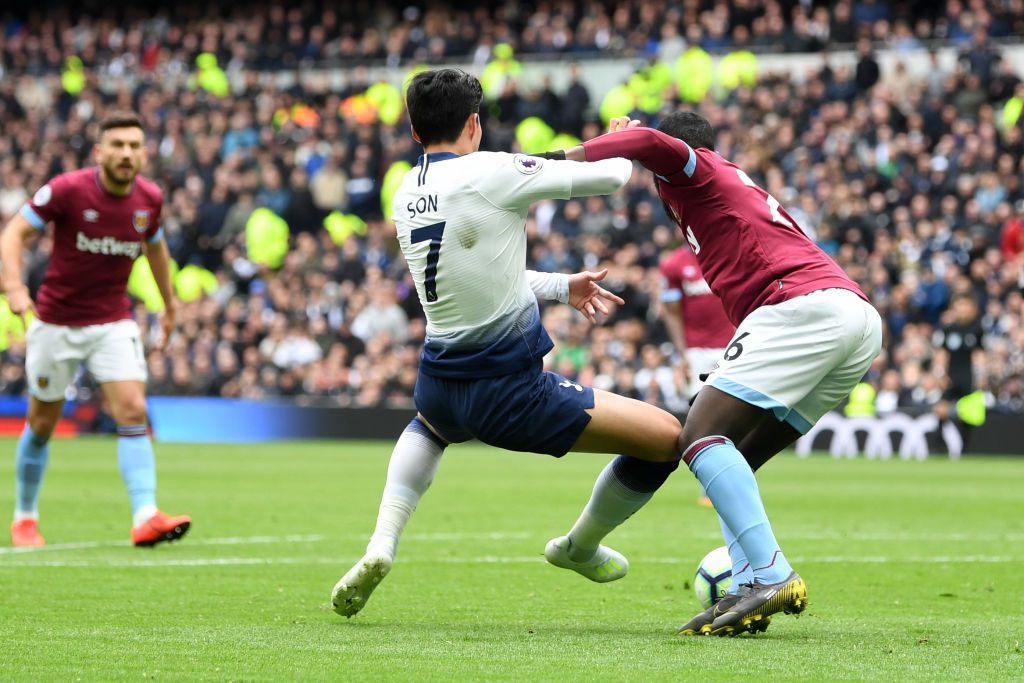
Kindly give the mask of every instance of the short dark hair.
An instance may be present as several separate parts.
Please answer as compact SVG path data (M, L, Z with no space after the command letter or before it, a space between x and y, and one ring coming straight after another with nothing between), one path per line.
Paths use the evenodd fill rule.
M691 111L675 111L664 117L658 124L658 130L686 142L692 148L703 148L713 150L715 140L714 131L709 121L701 115Z
M124 128L137 128L144 130L142 122L138 115L131 111L119 110L110 113L101 120L99 129L100 135L111 129Z
M424 146L444 142L453 142L458 139L468 118L479 111L483 95L481 84L477 78L460 69L444 68L420 72L411 81L405 98L412 126Z

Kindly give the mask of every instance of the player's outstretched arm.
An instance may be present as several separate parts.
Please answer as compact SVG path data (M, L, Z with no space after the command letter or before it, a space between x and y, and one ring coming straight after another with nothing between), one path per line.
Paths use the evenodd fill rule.
M609 159L597 164L570 163L563 161L543 161L540 155L515 154L502 157L492 171L475 179L471 184L488 202L503 209L520 210L541 199L560 199L613 193L625 185L630 179L633 165L625 159Z
M572 161L596 161L618 157L639 161L646 168L674 184L686 184L691 182L696 165L696 156L692 148L683 141L651 128L640 127L639 122L623 117L619 119L613 119L609 126L610 132L562 152L555 152L545 155L555 159L564 159Z
M175 328L177 303L174 294L170 276L169 253L165 240L161 238L153 243L143 242L147 258L156 283L164 302L164 309L160 315L161 336L156 346L157 350L164 350Z
M12 312L22 317L23 321L27 323L26 316L29 311L36 312L27 287L22 280L23 251L27 240L38 234L38 230L19 212L12 217L0 235L0 264L2 264L2 289L8 300L8 304Z

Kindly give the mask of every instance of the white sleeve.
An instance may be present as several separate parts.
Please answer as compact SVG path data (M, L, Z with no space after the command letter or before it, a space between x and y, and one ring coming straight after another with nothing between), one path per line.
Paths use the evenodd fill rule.
M556 300L562 303L569 303L569 275L560 273L545 273L527 270L526 274L528 283L531 289L539 299Z
M522 209L541 199L568 199L572 197L614 193L627 183L632 173L632 161L620 158L608 159L595 162L579 162L563 160L552 160L520 154L496 154L497 162L487 176L472 181L477 190L494 205L506 209Z

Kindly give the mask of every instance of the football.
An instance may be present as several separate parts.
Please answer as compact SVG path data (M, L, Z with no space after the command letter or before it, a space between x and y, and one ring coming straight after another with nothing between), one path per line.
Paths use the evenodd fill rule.
M731 562L727 547L723 546L710 551L701 561L697 569L694 581L694 589L697 598L705 609L711 606L727 593L732 582Z

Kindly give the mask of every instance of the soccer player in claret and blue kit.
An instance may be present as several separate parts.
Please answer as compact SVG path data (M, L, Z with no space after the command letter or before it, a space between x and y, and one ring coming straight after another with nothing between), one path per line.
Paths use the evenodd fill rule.
M694 112L676 111L663 118L655 131L625 117L611 121L609 133L566 151L549 153L549 158L588 161L620 157L636 160L655 174L659 194L667 210L683 232L712 291L720 298L736 331L688 413L678 444L682 459L704 487L720 518L720 526L733 563L732 592L679 629L683 635L710 634L725 636L765 630L775 612L799 613L807 606L807 585L789 564L773 533L753 473L775 454L792 443L849 394L881 349L881 318L858 287L835 262L810 241L776 199L754 183L747 174L714 151L714 132L709 122ZM600 480L593 495L603 495Z
M107 399L117 425L119 469L130 497L133 519L129 538L138 547L181 538L192 523L188 516L170 517L157 508L155 496L156 479L153 447L148 433L145 395L146 361L139 326L132 318L126 287L136 257L145 253L164 302L158 347L163 347L174 328L176 306L171 284L168 252L160 224L163 192L152 182L138 174L147 156L141 120L132 112L114 112L101 122L94 154L97 165L53 177L9 222L0 237L3 287L12 312L26 317L33 312L27 331L26 371L30 394L27 421L16 450L16 507L10 533L15 546L42 546L45 542L38 529L38 497L49 457L49 439L62 412L66 390L83 360ZM25 242L45 229L48 223L53 223L53 252L34 303L22 279L22 259Z

